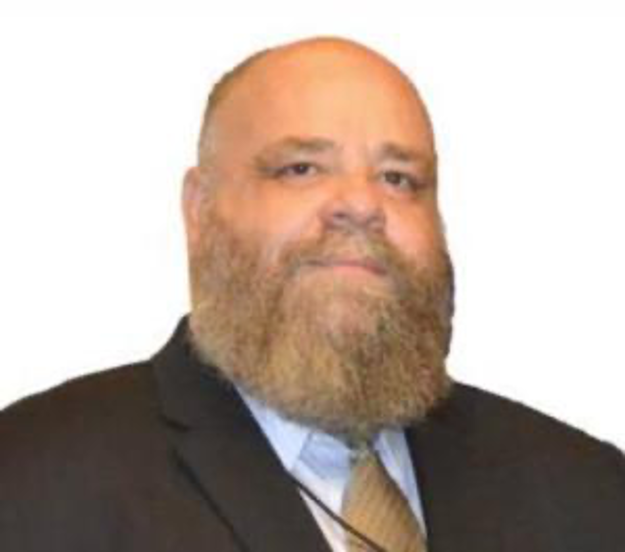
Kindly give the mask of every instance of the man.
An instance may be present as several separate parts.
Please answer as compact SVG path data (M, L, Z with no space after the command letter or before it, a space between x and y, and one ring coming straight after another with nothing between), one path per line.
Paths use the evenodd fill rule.
M0 550L5 551L356 551L614 552L625 549L625 460L620 451L527 408L450 380L445 368L453 308L453 275L437 204L436 151L429 115L410 80L387 60L363 46L340 39L318 38L264 51L246 60L220 81L211 94L200 137L198 165L186 174L183 199L191 271L192 309L165 348L148 361L83 378L10 407L0 418Z

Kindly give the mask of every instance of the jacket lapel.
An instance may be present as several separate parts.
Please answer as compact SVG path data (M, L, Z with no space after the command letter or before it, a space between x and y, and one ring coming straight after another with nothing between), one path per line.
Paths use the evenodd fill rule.
M291 552L295 549L302 552L329 552L328 546L316 523L265 437L234 389L196 358L188 341L186 320L183 320L168 345L153 359L163 414L172 426L171 439L177 456L215 512L232 531L241 548L256 552Z
M562 549L548 520L553 519L545 492L546 482L541 481L542 466L540 460L521 461L514 457L504 457L497 453L498 442L484 442L475 426L481 422L475 418L471 394L462 384L457 384L450 399L423 423L407 432L423 505L428 535L428 552L460 552L477 551L500 552L554 552Z

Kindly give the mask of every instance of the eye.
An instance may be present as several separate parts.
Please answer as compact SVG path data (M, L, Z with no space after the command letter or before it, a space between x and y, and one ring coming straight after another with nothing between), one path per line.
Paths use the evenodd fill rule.
M306 162L297 162L278 168L276 171L275 176L279 178L311 176L319 172L319 167L312 163Z
M382 172L382 177L385 183L398 190L407 191L417 191L420 186L420 182L413 175L400 171L391 170Z

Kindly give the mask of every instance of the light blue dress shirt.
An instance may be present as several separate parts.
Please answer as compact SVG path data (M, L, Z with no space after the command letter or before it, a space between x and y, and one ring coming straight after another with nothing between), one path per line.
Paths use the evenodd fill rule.
M349 450L344 443L328 434L320 432L285 419L277 413L239 390L239 392L285 468L331 510L339 516L343 494L349 475ZM427 534L415 473L403 432L398 430L385 430L378 435L374 445L388 472L405 495L425 534ZM334 552L346 552L345 536L344 531L337 523L305 494L299 491Z

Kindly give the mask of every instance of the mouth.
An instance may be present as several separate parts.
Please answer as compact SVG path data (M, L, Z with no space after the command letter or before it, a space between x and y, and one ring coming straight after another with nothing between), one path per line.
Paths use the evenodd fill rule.
M378 262L373 259L367 258L331 258L329 259L322 259L313 261L308 264L309 267L330 270L343 273L352 273L365 272L380 277L387 275L386 269Z

